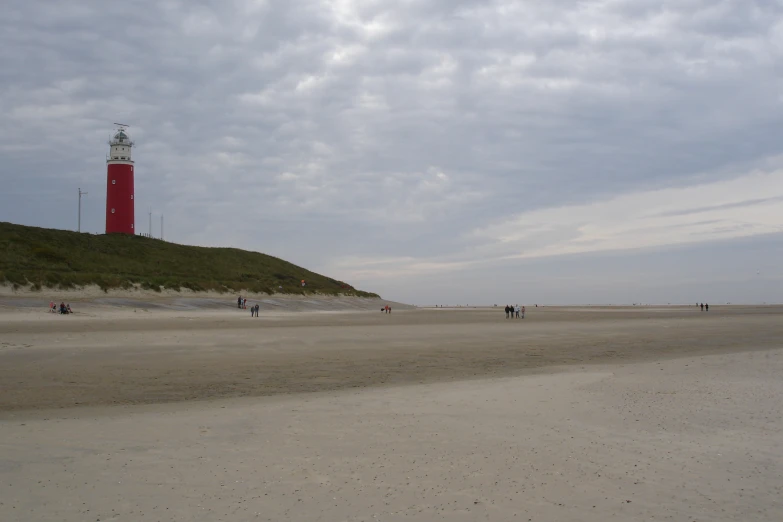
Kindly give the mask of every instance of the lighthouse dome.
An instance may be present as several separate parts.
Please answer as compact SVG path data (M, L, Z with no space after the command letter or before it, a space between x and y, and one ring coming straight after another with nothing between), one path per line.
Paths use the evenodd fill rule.
M115 146L120 145L129 147L133 146L133 143L128 135L124 130L125 129L120 129L115 133L110 141L110 145Z

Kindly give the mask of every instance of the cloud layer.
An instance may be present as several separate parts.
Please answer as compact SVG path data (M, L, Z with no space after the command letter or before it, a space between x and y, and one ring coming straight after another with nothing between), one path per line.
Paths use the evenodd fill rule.
M103 231L104 162L112 121L129 122L136 146L138 228L145 228L147 207L166 216L167 238L193 244L235 246L263 251L372 289L387 287L395 299L435 302L440 294L408 281L442 271L470 278L500 264L557 256L661 247L765 237L781 231L781 125L783 121L783 7L770 0L613 0L578 2L436 0L419 2L331 1L72 2L55 10L46 1L18 2L5 6L0 28L0 138L1 220L74 229L77 186L88 191L82 223L93 232ZM489 303L479 280L468 293ZM578 292L562 298L574 301L587 299Z

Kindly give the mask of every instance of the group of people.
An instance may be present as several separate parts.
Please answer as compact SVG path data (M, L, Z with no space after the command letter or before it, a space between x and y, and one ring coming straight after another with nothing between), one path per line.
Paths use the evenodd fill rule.
M60 303L59 307L53 302L49 302L49 309L51 313L68 314L73 313L69 304L66 304L63 302Z
M247 298L243 298L242 296L238 296L237 303L238 309L247 309ZM256 304L250 306L251 313L251 317L259 317L260 304Z
M506 305L505 310L506 318L520 318L524 319L525 313L525 306L515 305Z
M709 311L709 304L701 303L698 305L696 305L701 307L701 311Z
M389 305L385 305L381 310L384 313L391 313L391 308Z

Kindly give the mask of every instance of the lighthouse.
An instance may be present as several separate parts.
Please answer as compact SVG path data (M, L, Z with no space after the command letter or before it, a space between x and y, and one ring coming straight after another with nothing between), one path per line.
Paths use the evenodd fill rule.
M134 234L134 163L131 156L131 151L133 144L127 133L127 126L118 124L118 128L109 142L110 150L107 159L107 187L106 210L106 234L115 233Z

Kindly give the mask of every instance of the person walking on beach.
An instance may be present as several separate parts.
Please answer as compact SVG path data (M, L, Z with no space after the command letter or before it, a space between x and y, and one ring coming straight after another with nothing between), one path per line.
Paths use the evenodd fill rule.
M705 304L705 309L708 313L709 309L709 304Z
M704 311L704 304L702 303L700 304L701 310L702 311Z
M238 309L241 309L242 302L242 298L241 295L240 295L237 300Z
M257 303L255 306L255 315L257 319L259 316L260 304Z
M521 318L524 319L525 315L525 306L522 306L521 309Z
M521 310L520 306L518 305L519 304L515 305L515 310L516 318L520 318L520 314Z

